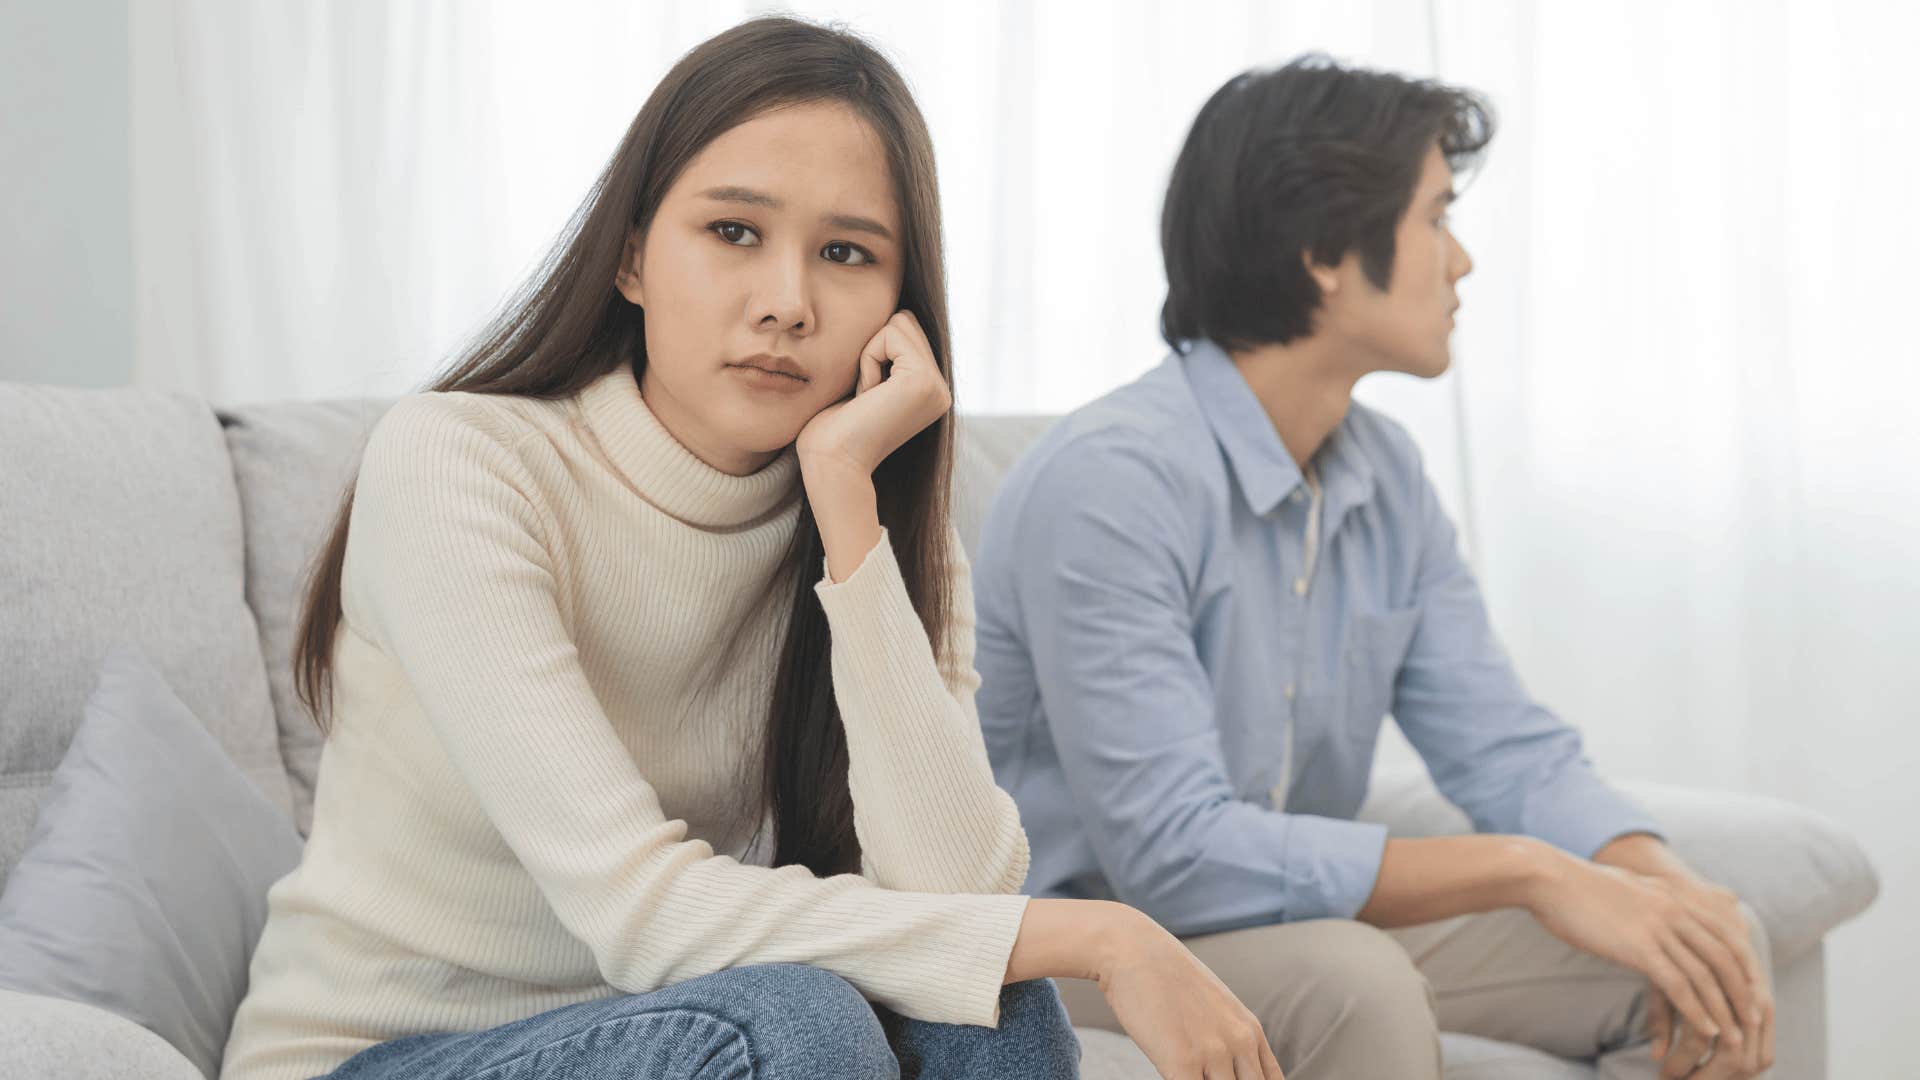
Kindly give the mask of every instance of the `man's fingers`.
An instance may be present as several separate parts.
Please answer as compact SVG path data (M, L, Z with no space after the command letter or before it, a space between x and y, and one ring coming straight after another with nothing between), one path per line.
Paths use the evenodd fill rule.
M1687 916L1676 928L1682 941L1710 966L1732 1009L1732 1025L1739 1030L1741 1037L1739 1041L1742 1049L1757 1036L1756 1004L1760 989L1748 976L1740 957L1697 916Z
M1649 1033L1651 1040L1653 1057L1657 1060L1663 1060L1670 1046L1673 1030L1673 1009L1666 996L1656 987L1649 989Z
M1682 1080L1691 1076L1695 1071L1699 1058L1703 1055L1708 1044L1707 1038L1683 1020L1661 1065L1658 1074L1659 1080Z
M1719 981L1705 962L1698 956L1675 934L1670 933L1661 943L1669 959L1683 971L1696 992L1711 1020L1706 1027L1709 1035L1718 1035L1723 1045L1738 1045L1741 1040L1738 1023Z
M1718 1030L1688 978L1662 953L1650 963L1648 974L1672 1004L1688 1027L1700 1031Z
M1760 1061L1759 1069L1770 1069L1775 1061L1775 1010L1770 1003L1763 1011Z
M1757 986L1765 981L1764 971L1753 946L1752 931L1743 908L1736 904L1729 917L1721 917L1707 912L1695 911L1696 918L1728 947L1738 959L1747 980Z

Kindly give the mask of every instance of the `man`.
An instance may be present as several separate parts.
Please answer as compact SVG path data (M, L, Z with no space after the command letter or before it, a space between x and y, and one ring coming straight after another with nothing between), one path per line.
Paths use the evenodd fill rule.
M1482 597L1406 432L1350 398L1356 381L1377 370L1434 378L1447 368L1457 284L1472 264L1447 223L1454 177L1491 141L1490 111L1472 92L1309 59L1231 79L1201 110L1172 174L1161 226L1168 285L1161 328L1174 353L1155 371L1064 419L1012 470L987 521L976 566L981 717L999 781L1018 799L1034 851L1029 892L1126 901L1178 934L1260 1017L1288 1077L1439 1077L1437 1030L1468 1032L1598 1061L1608 1075L1748 1079L1772 1063L1772 1006L1766 940L1735 896L1695 876L1663 843L1657 823L1595 775L1577 732L1528 697L1491 630ZM1357 821L1383 716L1391 712L1443 791L1475 821L1477 835L1404 839ZM1112 1026L1097 991L1068 981L1061 988L1076 1022Z

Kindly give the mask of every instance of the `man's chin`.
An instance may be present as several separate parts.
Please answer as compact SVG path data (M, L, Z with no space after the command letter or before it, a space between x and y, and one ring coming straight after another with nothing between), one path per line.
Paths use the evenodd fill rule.
M1434 379L1445 373L1451 366L1450 352L1443 352L1437 356L1410 357L1396 370L1423 379Z

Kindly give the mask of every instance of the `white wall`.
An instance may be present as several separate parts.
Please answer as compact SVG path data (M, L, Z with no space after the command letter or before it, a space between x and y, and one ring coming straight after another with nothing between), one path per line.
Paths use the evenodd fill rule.
M128 0L0 0L0 167L0 380L91 386L119 385L129 380L132 367Z

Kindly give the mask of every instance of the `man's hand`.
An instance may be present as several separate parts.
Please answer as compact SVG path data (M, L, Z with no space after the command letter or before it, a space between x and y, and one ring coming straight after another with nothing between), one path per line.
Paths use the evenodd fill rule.
M1754 977L1744 968L1734 942L1724 940L1714 926L1699 917L1666 880L1567 856L1532 890L1527 906L1544 928L1576 948L1643 973L1668 998L1688 1024L1719 1038L1720 1053L1745 1054L1745 1038L1738 1017L1749 1012L1755 992Z
M1662 1063L1662 1079L1745 1080L1771 1067L1774 1057L1774 1006L1772 989L1753 950L1747 915L1734 893L1697 876L1656 837L1636 833L1612 841L1598 852L1593 861L1664 881L1676 900L1724 941L1738 944L1736 952L1751 989L1739 1018L1740 1043L1737 1049L1723 1038L1717 1044L1696 1024L1676 1024L1673 1001L1656 985L1650 988L1650 1018L1654 1057ZM1712 1050L1705 1066L1698 1064Z

